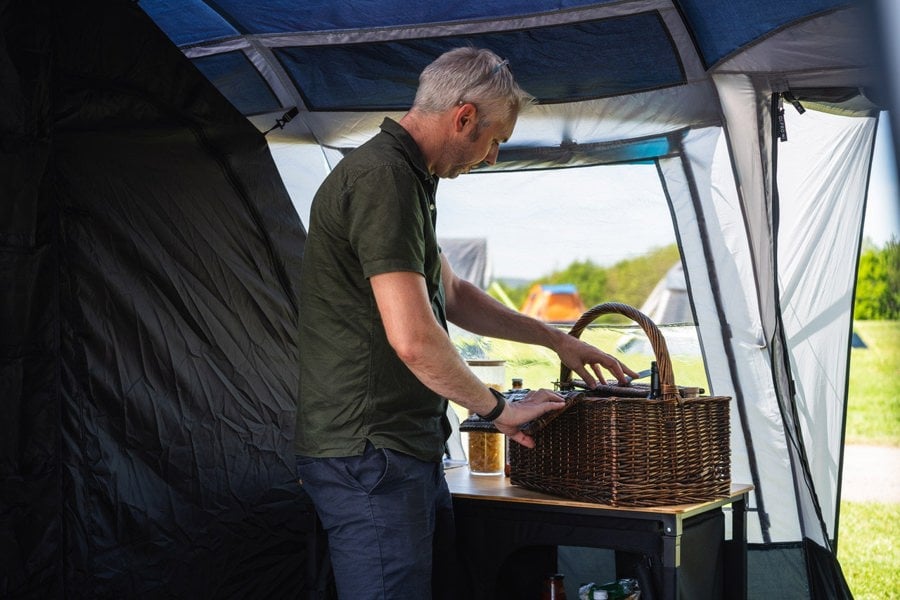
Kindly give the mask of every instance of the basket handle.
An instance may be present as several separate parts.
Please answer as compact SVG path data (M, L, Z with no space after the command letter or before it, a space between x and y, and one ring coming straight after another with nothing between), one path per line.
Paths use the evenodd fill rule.
M574 324L569 334L577 338L589 324L602 315L616 313L630 318L641 326L650 341L656 360L659 373L660 388L662 397L679 397L678 389L675 385L673 372L666 343L658 328L648 316L631 306L620 303L611 302L594 306L585 312ZM572 370L561 363L560 377L559 382L564 383L571 381Z

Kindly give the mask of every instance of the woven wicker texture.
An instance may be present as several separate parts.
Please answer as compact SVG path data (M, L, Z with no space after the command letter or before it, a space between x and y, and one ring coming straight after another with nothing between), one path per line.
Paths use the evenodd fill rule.
M567 407L553 413L553 418L531 423L528 429L535 439L536 448L529 449L514 443L508 448L512 483L528 488L577 500L617 506L651 506L696 503L728 496L730 489L730 432L729 415L730 397L718 396L682 397L675 382L666 344L658 328L648 317L633 307L616 302L591 307L575 324L569 334L578 337L591 321L604 314L617 313L629 317L640 325L650 340L658 365L662 396L656 399L613 396L597 397L581 392L567 393ZM571 381L571 370L562 365L560 383Z

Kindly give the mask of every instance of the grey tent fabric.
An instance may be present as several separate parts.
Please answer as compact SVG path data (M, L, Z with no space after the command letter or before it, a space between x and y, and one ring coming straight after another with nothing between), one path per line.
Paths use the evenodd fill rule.
M483 238L440 238L439 242L442 252L448 259L454 272L459 276L483 289L487 289L491 282L491 272L487 241Z
M2 22L2 124L0 270L3 274L0 361L2 452L0 460L0 596L5 598L288 597L306 585L305 571L287 566L312 559L315 519L294 474L292 432L297 386L296 286L305 233L277 173L265 140L179 53L136 5L120 1L71 4L17 3L7 5Z
M670 268L653 289L639 310L645 314L656 324L694 323L694 319L683 271L682 265L678 263Z

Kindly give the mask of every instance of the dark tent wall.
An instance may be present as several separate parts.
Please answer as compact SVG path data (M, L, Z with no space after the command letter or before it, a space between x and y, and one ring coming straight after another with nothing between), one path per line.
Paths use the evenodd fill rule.
M305 233L278 175L263 136L220 95L133 3L113 0L70 3L0 2L0 364L0 598L297 597L302 589L306 534L315 522L294 476L292 442L297 375L296 286Z

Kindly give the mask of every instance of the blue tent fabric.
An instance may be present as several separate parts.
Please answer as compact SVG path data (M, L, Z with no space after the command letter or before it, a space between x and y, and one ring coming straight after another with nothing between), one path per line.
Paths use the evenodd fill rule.
M300 4L286 0L246 2L231 0L214 2L162 0L142 0L141 6L180 47L237 35L273 34L298 31L326 31L397 26L424 23L448 23L469 19L488 19L576 9L607 4L613 1L577 0L548 2L544 0L524 0L481 2L471 0L451 3L410 3L396 0L340 1L319 0ZM684 13L708 65L714 64L735 50L795 20L830 9L851 4L848 0L801 0L790 2L767 0L749 3L712 2L708 0L680 0L676 3Z
M657 13L649 12L626 17L520 31L473 36L374 43L361 48L359 44L340 46L303 46L276 50L276 54L296 84L310 110L402 110L411 106L417 85L418 74L434 57L451 48L469 45L491 49L514 66L518 82L541 103L569 102L636 92L684 83L684 75L678 58ZM590 41L597 39L609 40L608 44L597 46Z
M278 111L280 104L268 84L251 64L243 53L236 51L193 59L193 63L218 89L242 114L248 115Z
M750 3L712 2L705 0L679 0L679 4L692 28L693 36L697 43L705 65L711 67L737 50L794 21L835 8L853 4L845 0L802 0L794 2L785 2L781 0L761 0Z
M508 60L520 83L539 99L532 118L524 116L495 166L478 171L529 171L624 163L652 163L664 181L674 220L704 246L691 277L706 289L721 285L714 258L704 253L718 224L716 210L733 201L747 231L777 229L767 205L741 205L742 198L704 196L711 173L693 169L692 157L706 153L727 120L746 121L759 154L732 157L732 168L766 158L770 110L793 88L813 90L805 98L827 100L816 79L798 69L771 78L753 50L782 34L864 2L829 0L726 2L719 0L497 0L411 3L394 0L167 0L8 3L0 27L0 216L0 271L13 283L0 293L0 384L6 412L0 431L0 597L329 597L315 520L293 473L291 417L297 388L296 289L305 230L282 178L297 172L311 181L366 137L386 113L410 106L420 69L447 48L465 43L489 47ZM798 450L782 461L797 506L777 507L795 538L751 547L751 589L798 598L849 597L829 539L809 469L791 383L772 392L776 411L795 418L787 442ZM764 331L741 331L723 318L710 333L778 356L771 378L791 382L789 347ZM268 140L260 133L292 106L300 109L292 130ZM833 103L855 102L869 80L849 76L825 87L851 93ZM763 272L771 255L764 240L751 238L753 267ZM747 516L764 535L771 535L769 516L760 499ZM755 186L763 198L776 184L755 174L740 182L740 194ZM271 155L279 142L300 158L282 171ZM774 62L817 58L793 43ZM751 101L749 110L717 101L725 93ZM604 123L627 123L625 135L610 138Z
M684 83L682 63L656 10L642 13L518 31L470 36L415 37L408 40L341 46L326 39L319 45L313 39L278 47L274 52L311 110L399 110L411 105L418 73L434 56L453 46L473 44L493 49L514 64L519 82L542 102L560 102L602 97ZM404 2L313 2L300 4L284 2L173 2L169 0L144 0L140 5L178 46L185 47L238 37L337 31L459 22L468 19L504 18L602 6L608 2L575 1L550 3L531 0L489 3L419 3L412 6ZM704 66L711 67L735 51L792 22L849 4L846 0L805 0L801 2L724 3L705 0L682 0L677 2ZM227 71L220 66L210 78L228 98L238 89L259 89L253 74L237 61ZM270 104L239 100L244 114L257 114ZM600 46L588 40L604 39Z
M182 46L228 37L235 34L273 34L297 31L326 31L397 26L422 23L446 23L467 19L486 19L574 9L581 7L615 2L615 0L559 0L551 2L539 0L467 0L451 3L423 2L411 3L400 0L316 0L300 3L289 0L267 0L260 2L243 2L239 0L208 2L193 0L183 3L176 0L143 0L140 5L170 36L177 45Z

